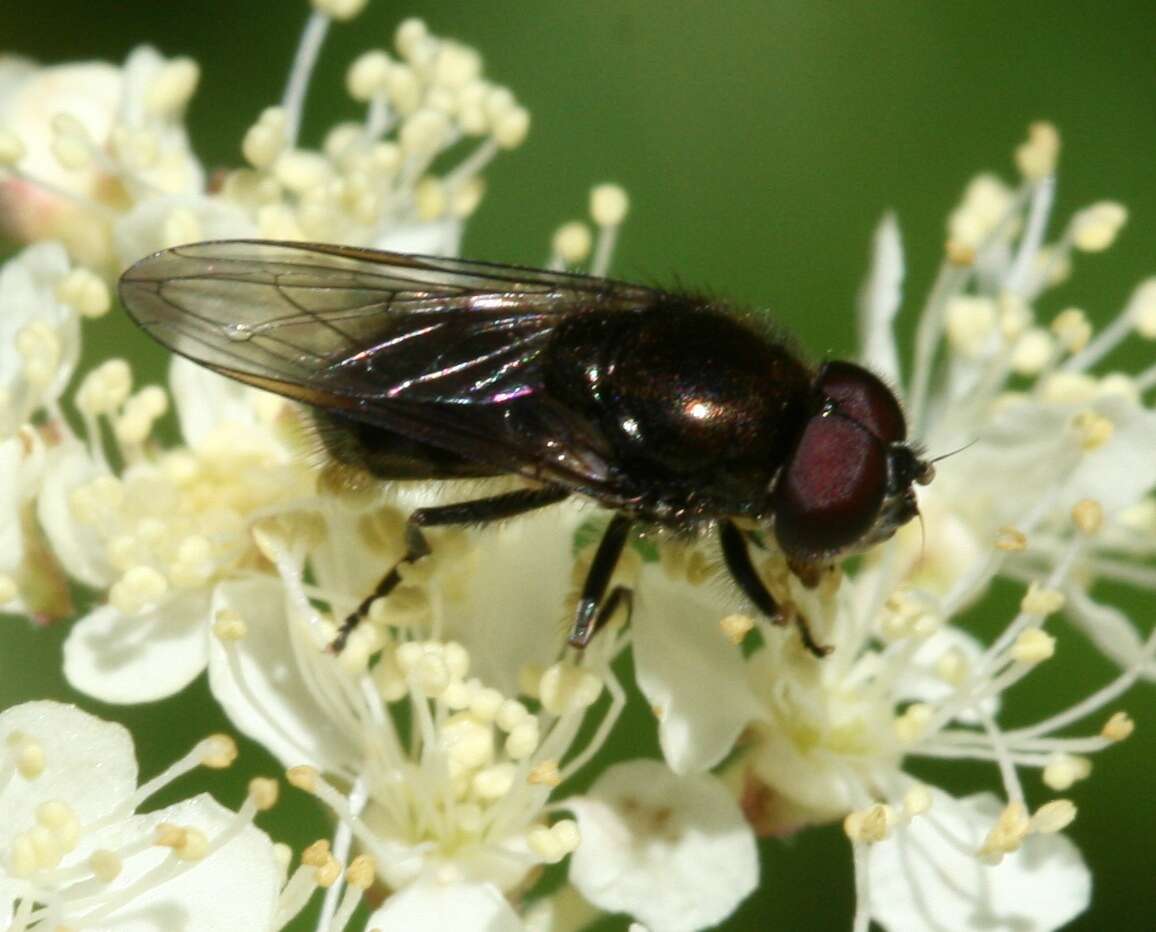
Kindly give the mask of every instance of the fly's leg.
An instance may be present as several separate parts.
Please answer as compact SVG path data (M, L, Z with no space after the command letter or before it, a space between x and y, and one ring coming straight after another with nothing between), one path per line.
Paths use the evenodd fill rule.
M625 545L632 525L632 519L618 513L611 521L603 535L585 580L578 603L573 627L569 639L569 645L578 648L584 648L601 625L607 621L624 599L629 603L631 599L630 590L623 587L616 587L604 601L607 589Z
M537 489L523 489L487 498L443 506L417 509L409 515L405 531L406 553L381 579L370 594L343 621L328 648L329 652L337 654L341 652L352 633L367 615L372 604L376 599L388 596L401 582L401 565L414 563L431 552L422 528L438 526L484 524L515 516L560 502L569 496L569 490L556 486L547 486Z
M742 533L732 521L718 521L721 547L725 563L731 576L754 605L775 624L783 625L789 622L778 604L763 582L751 560L746 541ZM817 657L823 657L831 652L832 647L818 644L813 637L806 620L801 614L795 612L792 616L806 650Z

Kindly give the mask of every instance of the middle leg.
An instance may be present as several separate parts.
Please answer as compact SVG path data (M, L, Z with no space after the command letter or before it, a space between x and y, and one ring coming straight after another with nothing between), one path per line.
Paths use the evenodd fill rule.
M724 561L730 574L743 592L759 610L779 626L788 622L781 608L763 582L752 562L744 535L732 521L720 520L717 524ZM831 646L817 644L805 619L795 611L794 620L804 645L810 653L817 657L824 657L832 651Z
M340 653L352 632L366 616L373 602L390 594L401 583L401 565L413 563L430 553L430 547L421 528L454 525L484 524L518 515L560 502L569 496L569 490L556 486L546 486L538 489L522 489L488 498L435 507L416 509L409 517L406 528L406 553L380 580L374 589L342 623L329 649L332 654Z

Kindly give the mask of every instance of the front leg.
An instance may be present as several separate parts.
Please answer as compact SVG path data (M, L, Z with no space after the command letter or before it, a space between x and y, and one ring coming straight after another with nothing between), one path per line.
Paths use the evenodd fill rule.
M776 625L786 625L789 620L763 582L751 560L745 536L731 520L720 520L717 524L724 561L731 576L754 605ZM806 621L798 612L793 612L793 619L805 647L816 657L823 657L831 652L832 647L818 644L814 639Z
M559 486L547 486L536 489L523 489L487 498L442 506L416 509L408 518L406 529L406 553L381 579L370 594L344 619L328 649L332 653L337 654L341 652L352 633L367 615L373 602L392 593L401 581L401 565L413 563L430 553L430 547L421 528L452 525L482 525L521 514L560 502L569 496L569 491Z
M616 514L604 532L587 575L578 603L574 625L569 638L570 645L579 648L587 646L595 631L608 619L623 599L629 599L629 590L617 586L600 610L608 586L626 543L633 521L622 514Z

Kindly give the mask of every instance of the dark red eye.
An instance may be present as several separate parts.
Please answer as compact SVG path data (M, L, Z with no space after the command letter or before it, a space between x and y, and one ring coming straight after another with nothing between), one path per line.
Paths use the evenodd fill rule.
M783 469L775 488L775 534L783 550L796 555L814 557L844 549L862 538L871 529L882 507L887 487L887 465L885 448L876 437L857 421L833 412L812 417L805 428L795 450Z
M835 403L839 412L857 421L885 444L898 443L906 439L906 423L901 407L892 390L870 371L852 363L836 361L827 363L820 372L816 385L819 392Z

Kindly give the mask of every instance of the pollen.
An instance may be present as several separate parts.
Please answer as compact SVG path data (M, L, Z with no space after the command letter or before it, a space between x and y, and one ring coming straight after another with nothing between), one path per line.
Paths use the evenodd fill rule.
M1059 341L1061 346L1069 353L1076 353L1083 349L1088 343L1092 334L1092 327L1084 311L1078 308L1072 307L1060 312L1051 323L1051 331Z
M933 709L930 705L923 703L913 703L901 714L894 719L894 726L897 737L905 743L915 743L922 737L933 714Z
M243 640L248 635L248 628L242 616L233 609L222 609L217 612L212 628L214 635L223 642L235 642Z
M110 883L118 877L123 869L123 862L121 858L116 852L106 849L97 849L89 856L88 865L94 877L99 881L106 884Z
M1085 252L1097 252L1105 250L1111 246L1127 219L1127 210L1122 204L1103 200L1078 212L1071 221L1070 234L1074 247Z
M195 61L186 57L179 57L168 60L153 78L146 95L145 104L151 116L162 118L170 118L182 111L194 95L200 79L200 69Z
M1127 739L1134 732L1135 724L1131 717L1125 711L1117 711L1110 717L1101 730L1101 735L1109 740L1116 742Z
M572 820L561 820L550 827L536 826L527 833L527 842L530 849L545 863L557 863L578 848L580 840L577 824Z
M1058 792L1064 792L1076 783L1087 778L1092 773L1092 762L1086 757L1064 753L1059 753L1052 757L1044 767L1041 776L1045 785Z
M311 0L312 7L319 12L340 21L347 21L356 17L362 12L367 4L368 0Z
M1136 288L1129 302L1128 311L1135 329L1140 336L1148 340L1156 340L1156 278L1149 278Z
M272 165L286 144L286 132L287 126L285 110L280 107L270 107L263 111L258 120L245 134L242 144L242 152L247 161L257 169L266 168Z
M540 739L537 719L532 718L515 726L507 736L504 746L506 753L514 760L524 760L532 755L537 748Z
M854 842L872 844L885 840L889 835L896 816L890 806L882 803L877 803L865 809L851 812L845 818L843 824L845 834Z
M593 243L593 239L589 226L581 221L571 221L558 228L554 235L552 245L554 254L564 265L577 265L585 261L590 255Z
M932 797L928 788L921 784L917 784L906 791L903 798L903 813L907 819L926 813L932 807Z
M44 387L54 379L59 368L63 352L63 345L60 337L55 330L45 323L38 321L23 326L16 335L15 346L17 351L23 358L24 367L23 376L31 384L38 387Z
M1018 375L1033 376L1043 371L1053 358L1055 350L1052 339L1042 328L1031 328L1020 337L1013 349L1011 359L1012 368Z
M15 731L6 736L6 743L10 757L16 769L25 780L34 780L43 773L45 766L45 756L43 747L36 738L23 732Z
M57 298L77 311L81 316L89 318L98 318L106 314L111 306L111 297L107 286L102 279L93 272L85 268L73 268L59 283L56 290Z
M527 783L552 788L559 786L562 780L558 764L556 760L544 760L532 767L527 777Z
M268 811L274 807L279 797L279 784L276 779L265 777L255 777L248 783L248 797L260 811Z
M393 62L384 50L373 49L361 54L351 65L346 74L346 90L355 101L366 102L374 97L385 93L387 89L387 82Z
M286 772L286 779L292 786L305 792L314 793L318 785L319 775L314 767L304 765L300 765L289 768Z
M121 358L112 358L88 373L76 393L76 406L84 414L93 415L110 414L124 404L133 388L133 374L126 361Z
M1012 802L1003 810L995 827L991 830L977 853L980 859L986 863L993 864L999 863L1005 855L1018 850L1031 830L1031 823L1023 803Z
M754 627L754 620L745 614L732 614L724 617L719 623L720 629L729 642L736 646L740 645Z
M539 695L544 709L552 714L560 716L584 710L594 703L601 694L603 686L601 679L588 671L577 667L556 663L547 669L543 674L539 688Z
M58 113L51 120L52 139L51 148L54 156L63 168L78 171L89 167L92 161L95 145L85 126L76 118L69 114Z
M593 188L590 195L590 215L597 226L618 226L623 222L629 209L629 200L625 189L618 185L610 183L606 183Z
M168 580L154 568L146 565L138 565L127 570L117 582L109 589L109 603L125 616L136 616L155 606L159 600L165 596L169 589Z
M1055 646L1054 638L1038 628L1031 628L1021 633L1016 639L1009 651L1010 657L1018 663L1029 664L1036 664L1051 658L1054 654Z
M1038 808L1031 818L1031 830L1036 833L1045 834L1050 834L1062 831L1066 828L1075 820L1077 813L1077 807L1072 801L1065 799L1057 799L1049 802Z
M1021 610L1027 613L1046 617L1060 610L1064 606L1066 599L1063 593L1043 587L1033 581L1021 602Z
M350 863L346 870L345 876L347 882L350 886L363 891L370 889L376 881L376 863L372 857L363 854L355 857Z
M1072 421L1072 425L1077 435L1078 442L1082 450L1086 452L1091 452L1100 448L1110 441L1114 433L1114 425L1110 419L1089 410L1076 414Z
M969 358L979 357L987 348L995 329L996 319L996 309L995 302L985 297L965 295L957 295L949 304L946 311L946 332L953 348L962 356Z
M199 746L200 759L203 765L212 769L226 769L234 763L239 754L236 742L232 737L226 734L214 734L203 740Z
M1073 522L1082 533L1089 536L1096 534L1102 529L1104 520L1104 513L1102 505L1093 499L1083 499L1072 508L1072 516Z
M1028 137L1015 151L1015 163L1021 174L1027 181L1039 181L1055 172L1060 149L1060 136L1054 125L1045 121L1036 121L1029 126Z
M995 544L997 550L1011 553L1024 551L1027 547L1029 541L1023 532L1013 527L1003 527L997 533Z
M957 648L950 648L942 653L937 659L934 667L936 676L949 685L958 687L964 684L971 671L971 666L965 653Z

